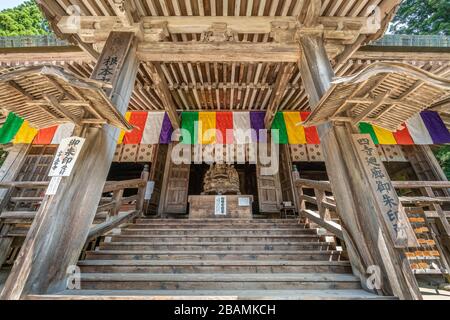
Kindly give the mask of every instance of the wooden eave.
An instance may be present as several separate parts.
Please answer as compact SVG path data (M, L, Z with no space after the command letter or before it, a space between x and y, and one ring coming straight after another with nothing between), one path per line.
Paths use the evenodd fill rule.
M270 102L270 97L275 85L277 73L283 61L275 62L227 62L217 63L189 61L191 62L167 62L143 63L139 71L135 88L130 104L129 110L161 111L165 110L151 75L152 65L159 65L177 111L194 110L266 110ZM383 61L399 61L404 62L441 77L450 77L450 49L437 50L433 48L424 49L408 48L395 49L383 47L378 47L376 52L370 46L359 49L344 65L337 70L337 76L347 76L357 73L373 63ZM8 72L22 66L49 63L61 66L79 76L88 78L91 74L95 64L93 59L77 47L65 47L27 48L0 49L0 73ZM294 69L278 109L282 111L293 110L309 111L309 102L303 88L297 64L292 63Z
M293 71L287 82L287 88L282 92L278 110L290 109L297 110L308 108L308 100L302 87L297 65L301 54L298 37L303 33L316 33L324 36L327 53L337 66L343 65L358 48L365 43L381 36L401 0L387 0L377 1L377 7L367 1L355 0L341 1L295 0L291 1L271 0L258 1L164 0L136 0L130 1L88 0L81 2L39 0L38 3L56 33L79 45L91 57L100 51L111 31L130 31L135 33L139 40L137 54L142 63L138 76L138 82L130 104L130 110L164 110L164 102L159 95L155 84L158 80L151 77L156 74L147 71L156 68L162 72L176 110L266 110L273 97L277 75L283 63L291 64ZM73 12L75 3L80 10L71 16L67 12ZM74 29L73 22L80 23Z
M339 54L350 55L362 45L381 36L401 1L397 0L384 0L373 2L358 0L337 1L303 0L286 1L282 0L247 1L232 0L228 1L202 0L137 0L123 1L101 0L69 1L37 0L39 5L57 34L74 41L82 42L84 49L90 52L90 47L100 50L110 31L134 31L143 44L154 43L171 43L176 44L188 42L194 45L198 42L264 43L271 42L285 43L296 42L295 37L298 30L322 32L327 43L336 47ZM74 27L75 20L80 24ZM336 60L344 60L340 56Z
M401 128L405 121L409 119L414 115L440 101L450 93L450 80L436 75L407 64L391 62L375 62L357 73L346 77L338 77L333 80L333 85L315 108L304 125L308 126L317 125L326 122L336 120L348 121L355 125L364 122L373 124L391 131L395 131Z
M28 121L31 126L37 129L45 128L65 123L73 123L79 126L86 124L100 125L109 124L128 131L133 128L116 109L103 91L109 87L105 83L78 76L60 67L49 65L37 66L20 68L0 75L0 95L1 107L5 114L12 112Z

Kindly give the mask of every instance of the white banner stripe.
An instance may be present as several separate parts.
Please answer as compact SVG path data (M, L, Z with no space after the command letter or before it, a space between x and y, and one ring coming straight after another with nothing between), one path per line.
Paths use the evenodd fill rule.
M141 144L159 144L160 138L165 112L149 112L148 114L146 123L142 139Z
M233 122L234 138L234 142L237 144L243 144L250 143L251 141L251 134L247 139L249 138L250 139L246 142L246 137L242 134L245 132L250 133L251 127L250 113L248 112L234 112L233 115Z
M73 133L75 126L73 123L64 123L66 124L59 125L57 129L51 142L51 144L60 144L63 139L71 137Z
M406 125L411 136L415 144L420 145L426 145L433 144L433 141L419 113L406 122Z

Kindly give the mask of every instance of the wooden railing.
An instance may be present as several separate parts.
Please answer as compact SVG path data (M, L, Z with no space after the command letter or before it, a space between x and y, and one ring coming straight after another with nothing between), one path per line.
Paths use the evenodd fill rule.
M419 206L425 208L426 217L432 219L439 218L450 219L450 181L393 181L392 183L398 194L400 202L406 206ZM324 228L330 227L329 223L330 219L330 211L337 213L337 210L334 197L332 193L330 182L326 181L321 181L301 179L297 179L295 183L297 189L297 193L299 206L299 212L304 214L307 217L313 216L312 220ZM308 204L313 205L315 212L311 208ZM331 228L329 231L334 232Z
M147 165L142 173L141 179L137 179L122 181L112 181L106 182L103 191L103 195L98 206L95 218L87 239L86 245L87 247L96 242L98 238L104 235L129 220L143 213L146 206L145 193L149 174ZM21 243L26 236L44 198L45 191L50 182L0 182L0 189L8 189L0 204L0 247L4 249L14 246L17 251L20 247ZM0 266L4 263L8 254L0 252ZM129 196L124 196L125 192L130 189L137 190L137 194ZM27 190L39 196L23 196L21 190ZM38 193L32 191L38 189Z
M450 218L450 208L445 208L450 206L450 181L396 181L392 183L399 195L401 202L406 205L411 204L418 204L424 207L428 206L430 210L426 210L425 212L428 218L441 218L445 217L446 219Z
M295 180L295 185L297 189L297 193L299 208L298 208L300 215L312 221L333 234L338 238L343 239L342 227L341 226L338 218L336 205L331 190L331 184L327 181L318 181L302 179Z
M424 218L420 220L426 227L419 228L412 226L418 234L419 242L423 239L423 247L416 250L412 248L406 250L408 255L411 259L411 264L413 268L421 269L421 265L413 262L422 259L420 252L424 253L423 261L440 258L442 267L437 270L427 270L423 273L438 272L450 272L450 258L449 254L450 242L449 224L450 212L450 182L446 181L396 181L392 183L397 192L400 201L408 211L419 211L423 213ZM307 219L330 232L338 238L343 239L342 227L340 221L338 211L329 181L317 181L302 179L297 179L295 183L298 200L298 209L302 217ZM418 222L417 217L410 220ZM424 256L431 252L432 256ZM420 273L418 269L414 273Z

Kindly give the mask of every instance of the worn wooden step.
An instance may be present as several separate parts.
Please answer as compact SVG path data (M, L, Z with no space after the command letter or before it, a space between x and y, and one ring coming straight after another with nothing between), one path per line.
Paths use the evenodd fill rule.
M318 289L361 289L359 278L352 275L345 274L325 273L315 274L311 273L267 274L220 274L216 273L212 274L207 273L203 274L160 274L138 273L86 273L81 275L81 289L110 290L124 289L131 290L158 290L162 289L169 290L196 290L200 289L205 290L233 290L250 289L257 290L280 289L301 289L305 290Z
M340 260L341 251L333 250L280 250L276 251L256 250L247 250L233 251L229 250L223 251L184 251L141 250L131 252L127 250L100 250L98 251L90 251L86 253L86 258L96 260L160 260L250 260L273 260L306 261L312 260L331 261Z
M111 242L136 242L159 243L175 242L196 243L235 243L233 242L241 243L246 242L279 243L283 243L304 242L311 241L316 242L320 241L320 237L314 234L298 235L266 235L262 236L258 235L216 235L212 234L206 235L194 235L196 234L186 235L126 235L120 234L122 235L111 235Z
M269 223L286 224L296 224L298 220L296 219L251 219L229 218L213 218L191 219L163 219L141 218L136 219L136 223L163 223L166 225L174 224L176 225L181 224L204 223L213 223L218 224L225 223L244 224L248 223L255 224L265 224Z
M265 250L269 251L290 250L327 250L333 248L334 243L320 242L316 241L276 243L252 242L232 242L228 243L212 242L153 242L155 243L150 242L105 242L100 245L100 250L128 250L132 251L139 250L172 250L176 251L191 250L214 251L221 250Z
M351 273L351 266L349 262L345 261L267 261L232 260L226 261L219 260L203 261L199 260L195 261L166 260L162 261L148 260L85 260L78 263L83 273Z
M236 230L232 229L224 229L218 228L214 229L210 228L198 229L194 230L191 228L183 229L167 228L167 225L165 229L143 228L140 229L136 228L124 228L120 231L122 235L159 235L163 236L180 235L190 235L194 234L199 236L210 235L222 236L235 235L249 236L252 235L258 236L271 235L275 236L280 235L290 236L292 235L313 234L317 234L317 229L290 228L272 229L264 229L260 228L250 229L240 229Z
M303 229L307 227L305 225L293 223L289 224L265 223L259 223L255 224L247 223L236 224L230 223L212 223L214 222L206 223L202 223L189 223L171 224L169 227L175 229L202 229L206 228L223 229L231 229L235 230L244 229L277 229L286 228L290 229L295 228ZM129 229L140 229L144 228L149 229L167 229L168 225L163 223L134 223L123 227Z
M70 290L64 291L58 294L46 295L29 295L26 299L33 300L195 300L210 300L214 299L227 300L392 300L396 298L379 296L362 290L352 289L347 290Z

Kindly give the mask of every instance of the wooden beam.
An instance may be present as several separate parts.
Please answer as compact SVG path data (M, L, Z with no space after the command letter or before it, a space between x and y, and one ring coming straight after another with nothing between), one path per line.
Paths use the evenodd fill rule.
M131 5L130 1L118 0L108 0L108 2L119 20L120 20L123 26L128 27L135 23L134 22L131 9Z
M327 168L332 168L328 172L338 211L344 230L343 234L351 263L356 274L360 276L362 285L367 289L367 268L374 265L381 268L381 286L375 291L386 295L394 295L402 299L422 299L414 276L409 266L403 249L397 249L388 233L387 226L379 213L381 210L380 205L371 193L371 185L360 162L352 141L352 127L346 123L324 123L318 127ZM326 95L333 79L334 73L325 50L321 36L317 35L301 35L300 40L303 52L300 67L303 83L310 100L310 105L313 110L318 104L321 98Z
M171 93L169 89L168 84L160 65L157 63L147 63L145 66L149 73L151 78L155 85L155 90L158 96L161 100L165 110L167 113L172 125L175 130L180 128L180 120L178 114L176 110L176 105L173 100Z
M257 61L264 62L297 62L300 57L300 49L298 44L258 43L213 43L191 42L184 43L178 42L163 42L159 43L140 43L138 50L138 56L141 61L156 62L162 62L166 61L177 62L210 62L214 61L229 62L253 62ZM332 54L332 49L329 53Z
M388 91L384 93L380 93L369 106L368 106L355 118L354 118L352 122L354 126L365 120L366 117L373 111L377 108L384 104L386 100L389 96L390 95L390 91Z
M32 101L36 98L33 96L20 86L16 81L12 80L8 81L5 83L14 91L20 94L26 98L27 100Z
M59 47L35 47L13 48L0 48L0 65L7 65L19 63L21 64L30 63L45 63L78 62L84 62L88 63L93 61L92 57L79 49L81 48L75 46Z
M232 31L238 33L267 34L273 30L271 26L283 24L294 31L297 27L297 17L293 16L147 16L140 19L144 26L145 33L150 33L152 29L157 29L166 24L169 33L176 34L184 34L195 33L200 34L209 31L212 26L216 24L224 24ZM70 16L62 16L58 23L58 28L64 33L71 34L77 32L82 36L84 32L91 34L97 30L102 33L114 31L128 31L137 30L138 26L135 26L130 15L130 10L121 10L115 5L116 16L80 16L81 30L75 30L67 22L74 18ZM376 32L367 26L368 17L319 17L320 5L315 4L305 19L305 27L311 28L323 25L327 31L350 31L356 34L370 34ZM342 27L353 26L352 29L341 30ZM94 24L97 24L97 29L94 29ZM108 0L111 2L117 0Z
M108 173L114 154L120 130L112 126L94 127L85 126L82 131L86 140L74 168L74 174L61 180L56 195L47 195L44 199L4 288L0 299L21 299L30 293L43 294L64 290L66 288L67 268L76 264L87 239L91 225L94 220ZM113 73L109 79L113 89L108 92L114 105L121 114L125 114L133 90L139 63L136 57L136 44L133 33L112 33L98 63L104 66L105 59L117 56L118 60L114 62ZM93 78L98 78L99 74L94 72ZM94 70L99 71L100 66Z
M76 125L81 125L81 119L79 119L68 111L69 110L66 110L64 106L62 106L56 98L52 96L44 96L44 99L54 108L63 115L66 119L70 121Z
M269 103L265 117L264 123L266 129L271 129L273 121L283 98L287 88L288 83L290 79L295 68L295 64L283 64L278 72L276 82L270 98Z

